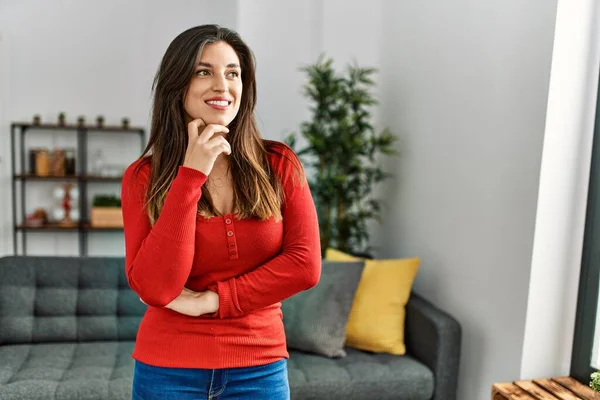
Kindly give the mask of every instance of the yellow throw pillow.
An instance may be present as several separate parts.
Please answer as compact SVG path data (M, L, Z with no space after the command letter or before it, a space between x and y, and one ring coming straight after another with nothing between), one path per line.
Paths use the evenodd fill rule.
M380 353L388 353L402 356L406 351L404 340L405 310L420 263L420 258L408 258L406 259L376 260L367 259L354 299L346 329L346 345L357 349ZM354 261L360 259L335 249L327 248L325 257L328 261Z

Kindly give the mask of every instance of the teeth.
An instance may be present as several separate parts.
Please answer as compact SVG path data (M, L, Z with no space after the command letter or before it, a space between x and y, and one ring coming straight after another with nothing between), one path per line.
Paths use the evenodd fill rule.
M227 101L208 101L205 103L212 105L220 106L224 107L228 106L229 102Z

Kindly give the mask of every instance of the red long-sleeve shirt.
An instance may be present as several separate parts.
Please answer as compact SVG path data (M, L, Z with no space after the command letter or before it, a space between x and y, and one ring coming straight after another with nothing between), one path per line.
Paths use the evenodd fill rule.
M152 227L144 204L150 169L148 160L138 160L126 170L122 183L122 200L126 253L126 274L130 286L149 307L140 324L133 354L135 359L155 366L203 368L210 369L262 365L288 357L280 301L317 284L320 276L321 256L318 223L314 204L307 182L301 180L294 164L299 162L292 149L279 143L276 151L268 153L273 172L281 179L284 195L282 210L283 220L236 219L236 213L207 219L197 214L197 205L207 176L199 171L181 166L169 190L159 217ZM214 290L219 296L219 310L216 314L191 317L163 308L179 295L184 286L195 291Z

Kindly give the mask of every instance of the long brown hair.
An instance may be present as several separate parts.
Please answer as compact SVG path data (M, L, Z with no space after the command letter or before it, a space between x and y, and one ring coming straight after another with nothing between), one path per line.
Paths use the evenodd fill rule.
M188 142L187 129L183 99L194 72L194 68L197 57L207 44L225 42L233 48L240 60L243 89L239 111L229 126L230 132L227 137L232 149L230 164L234 194L234 206L240 219L254 217L262 219L273 217L277 220L281 219L281 206L283 199L283 194L280 181L274 177L267 158L270 151L277 151L277 146L260 138L254 116L254 110L256 101L255 61L253 53L236 32L216 25L203 25L186 30L175 38L168 47L153 82L152 89L154 93L151 130L149 141L141 157L150 162L151 168L149 183L146 195L148 214L152 225L158 218L168 191L176 175L178 168L183 162ZM216 215L217 211L213 205L208 191L205 186L197 209L204 215Z

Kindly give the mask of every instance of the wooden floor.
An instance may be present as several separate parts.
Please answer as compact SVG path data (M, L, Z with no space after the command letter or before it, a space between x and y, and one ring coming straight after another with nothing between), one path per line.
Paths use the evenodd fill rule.
M530 381L519 381L494 384L492 388L492 400L527 400L531 399L544 400L598 400L600 397L595 397L596 393L588 386L582 384L570 377L557 377L548 379L538 379Z

